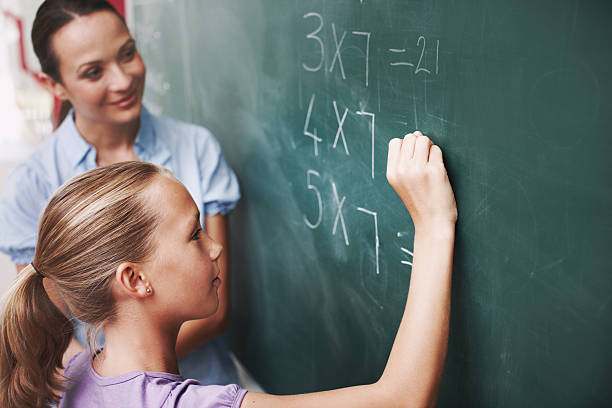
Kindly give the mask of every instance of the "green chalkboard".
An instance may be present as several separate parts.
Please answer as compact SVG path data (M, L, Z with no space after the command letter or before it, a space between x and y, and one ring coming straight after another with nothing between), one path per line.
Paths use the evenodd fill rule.
M476 407L609 406L612 400L612 191L610 115L612 111L612 4L608 1L520 1L322 0L134 1L131 9L135 35L148 67L147 102L150 110L207 126L217 136L242 185L243 198L231 217L232 326L227 338L233 350L268 392L295 393L369 382L381 375L400 318L409 285L413 227L409 216L385 180L387 141L420 128L442 147L459 206L449 350L439 403L441 407Z

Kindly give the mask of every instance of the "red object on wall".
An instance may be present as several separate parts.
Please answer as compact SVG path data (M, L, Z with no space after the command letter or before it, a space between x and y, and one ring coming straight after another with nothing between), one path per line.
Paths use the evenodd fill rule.
M125 0L107 0L109 3L113 5L113 6L117 11L117 12L125 18Z
M2 11L6 18L13 20L16 25L18 31L19 39L19 48L20 60L21 68L26 72L36 77L36 73L30 69L28 65L26 60L25 43L24 44L25 39L23 27L23 23L22 19L11 13L7 11Z

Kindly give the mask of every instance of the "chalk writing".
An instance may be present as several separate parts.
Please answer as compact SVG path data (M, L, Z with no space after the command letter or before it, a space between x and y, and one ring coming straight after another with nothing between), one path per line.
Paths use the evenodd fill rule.
M378 222L377 213L361 207L358 207L357 210L373 216L375 229L375 248L376 268L376 272L377 276L380 272L379 267L379 248L380 246L378 230Z
M339 42L338 41L336 33L335 25L336 24L332 23L332 28L333 36L336 48L329 71L329 73L333 71L336 58L341 71L342 79L346 79L342 61L341 52L341 48L344 41L346 35L346 31L343 33Z
M317 130L315 127L311 133L308 129L312 112L313 106L315 99L315 94L312 94L307 112L303 133L304 135L313 139L314 149L314 157L318 156L318 143L323 141L321 138L317 136Z
M412 257L414 256L414 253L411 251L405 248L401 247L401 251L407 254ZM404 264L412 266L413 265L412 262L411 262L407 260L401 260L401 263Z
M374 178L374 160L375 154L374 150L375 146L374 142L375 134L375 114L370 112L360 111L355 112L359 115L367 116L371 118L371 176L373 180Z
M358 76L361 83L368 89L370 81L370 65L377 67L387 64L401 73L408 72L415 77L422 78L438 75L440 70L439 58L440 48L440 40L431 38L423 34L416 35L413 40L414 47L385 48L382 44L375 43L378 37L372 32L350 27L340 30L336 23L326 21L322 14L312 11L301 16L310 24L304 37L310 48L301 61L301 69L312 73L321 72L329 80L328 73L333 73L343 81L350 81L352 75ZM325 112L327 118L331 116L331 111L322 111L321 99L333 109L336 125L322 127L326 134L319 136L313 120L315 103L317 99L315 92L310 96L302 134L313 141L313 158L320 163L326 163L325 158L319 158L319 144L331 142L331 149L336 149L341 141L346 161L351 159L349 144L359 143L359 138L365 135L355 134L352 122L346 118L353 118L349 113L354 112L363 129L364 122L359 121L367 120L367 126L370 150L370 178L374 181L376 173L376 113L366 108L368 101L363 99L354 102L357 108L333 95L329 86L317 104L318 112ZM313 230L319 228L324 219L331 221L331 214L327 213L335 210L330 232L334 237L340 229L345 246L350 246L350 236L346 222L354 213L345 211L349 204L346 196L339 193L340 187L330 178L325 177L331 183L331 192L323 191L321 183L316 184L316 179L321 179L321 173L310 168L306 173L306 188L315 194L316 216L303 214L305 226ZM379 216L376 210L355 206L357 211L372 217L374 229L373 245L375 256L375 267L376 275L380 275L380 239L378 227ZM363 69L345 70L344 58L348 58L349 50L358 50L363 57ZM413 251L401 246L400 264L413 266ZM417 106L420 100L413 95L415 123L418 129ZM396 239L411 235L410 231L399 231ZM375 60L371 61L371 48L375 51L374 56ZM380 112L380 99L378 105Z
M337 206L337 212L332 231L332 234L335 235L338 223L340 220L342 228L345 242L346 246L349 246L349 242L346 229L344 218L342 211L342 207L345 201L346 197L344 195L340 201L338 194L336 186L334 182L331 182L334 196Z
M306 38L311 39L315 41L319 44L320 48L320 60L318 65L314 67L310 67L304 63L302 65L304 69L308 71L315 72L320 70L324 62L325 52L325 47L323 42L319 36L317 35L321 30L323 26L323 19L321 15L314 12L304 14L303 18L305 19L310 17L314 17L319 19L319 25L317 29L306 36Z
M335 112L336 117L338 124L338 128L335 139L333 144L333 148L335 149L338 141L339 136L342 136L342 139L344 146L345 151L347 155L350 155L343 130L343 125L346 118L348 112L348 108L345 108L344 112L341 119L338 110L336 101L334 99L333 105Z
M424 35L420 35L416 41L417 49L420 47L420 52L418 60L415 68L415 64L409 60L393 60L389 65L394 67L399 66L406 66L414 68L414 74L418 74L422 72L429 75L431 74L431 70L425 67L423 59L425 55L427 41ZM439 74L439 40L436 40L435 65L435 74ZM389 48L388 51L394 56L399 56L399 54L405 54L408 50L404 48Z
M314 223L310 222L306 216L304 216L304 221L307 226L312 229L316 229L320 225L322 218L322 214L323 210L321 196L320 192L316 186L311 183L311 175L318 177L321 175L315 170L309 169L307 172L307 188L314 191L316 195L318 206L318 215L316 220Z
M366 38L366 43L365 64L365 86L368 87L369 77L369 59L370 41L371 33L367 32L353 31L352 34L360 36L365 36Z

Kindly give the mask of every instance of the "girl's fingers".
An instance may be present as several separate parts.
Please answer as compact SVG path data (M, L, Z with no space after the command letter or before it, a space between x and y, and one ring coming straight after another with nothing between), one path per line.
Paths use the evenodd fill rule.
M413 133L409 133L404 136L401 149L400 162L404 160L409 160L413 157L415 146L416 137Z
M396 169L399 163L401 148L403 143L402 139L394 138L389 143L388 149L388 153L387 172L392 169Z
M430 148L432 144L431 140L426 136L422 135L416 138L413 159L421 163L425 163L428 161Z
M433 145L430 147L429 158L429 162L431 163L442 164L443 166L443 157L442 150L437 145Z

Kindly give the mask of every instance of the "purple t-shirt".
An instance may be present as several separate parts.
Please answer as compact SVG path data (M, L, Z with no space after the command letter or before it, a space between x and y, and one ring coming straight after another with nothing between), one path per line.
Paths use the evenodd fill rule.
M136 407L153 408L168 408L172 407L181 408L239 408L247 391L234 384L225 386L212 385L206 386L195 380L186 379L179 375L167 373L138 371L112 377L101 377L92 369L90 356L87 351L82 351L73 357L68 363L63 375L68 378L66 392L62 394L59 408L100 408L104 407L117 408L132 408Z

